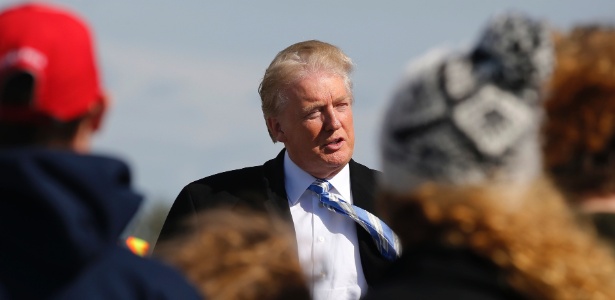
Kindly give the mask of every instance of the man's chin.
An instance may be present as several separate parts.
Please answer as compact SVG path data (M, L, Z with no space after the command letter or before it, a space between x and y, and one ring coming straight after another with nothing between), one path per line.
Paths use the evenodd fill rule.
M328 166L332 169L338 168L342 168L350 161L351 157L352 156L345 153L332 153L330 154L326 154L322 156L322 159L325 163Z

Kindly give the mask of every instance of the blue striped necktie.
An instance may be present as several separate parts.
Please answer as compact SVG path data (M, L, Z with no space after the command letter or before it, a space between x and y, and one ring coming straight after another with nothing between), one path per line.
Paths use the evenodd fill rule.
M401 247L398 238L392 230L381 220L372 214L359 207L350 204L334 194L328 193L332 186L327 180L318 179L307 188L319 195L320 200L328 209L351 218L369 232L381 254L388 260L395 260L401 253Z

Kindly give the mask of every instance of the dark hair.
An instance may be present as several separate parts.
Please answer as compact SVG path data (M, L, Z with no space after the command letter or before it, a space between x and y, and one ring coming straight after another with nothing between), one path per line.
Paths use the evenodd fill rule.
M67 122L51 122L45 126L35 125L4 122L0 122L0 148L23 146L46 146L51 144L58 145L67 145L75 135L82 118Z
M66 122L62 122L46 117L41 117L31 124L0 119L0 148L38 145L43 146L51 144L60 145L68 144L75 135L79 124L83 119L82 117ZM10 74L0 81L0 110L4 108L14 108L30 106L34 100L35 77L30 72L24 71L17 71Z

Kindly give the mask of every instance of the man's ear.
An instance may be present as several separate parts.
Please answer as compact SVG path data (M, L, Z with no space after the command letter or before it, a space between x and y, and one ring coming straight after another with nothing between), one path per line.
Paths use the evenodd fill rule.
M76 131L69 143L70 149L79 153L89 153L91 148L91 142L93 134L101 128L103 120L109 105L108 97L104 96L92 106L89 111L79 123Z
M110 101L107 95L103 95L99 101L97 103L92 109L90 113L91 114L91 118L92 126L93 131L98 131L102 126L104 117L105 117L107 112L110 105Z
M276 141L284 143L287 139L285 134L279 121L278 118L274 117L268 117L267 120L267 125L272 136Z

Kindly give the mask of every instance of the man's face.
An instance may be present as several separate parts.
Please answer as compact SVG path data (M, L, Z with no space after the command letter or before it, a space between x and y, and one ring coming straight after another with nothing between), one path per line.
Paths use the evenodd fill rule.
M267 122L275 138L284 144L292 161L305 171L318 178L328 178L338 173L351 159L354 146L354 134L352 108L352 96L345 86L343 78L339 76L322 73L312 74L292 85L283 92L287 100L278 116L269 118Z

